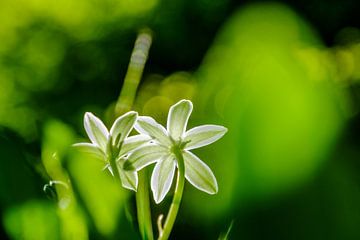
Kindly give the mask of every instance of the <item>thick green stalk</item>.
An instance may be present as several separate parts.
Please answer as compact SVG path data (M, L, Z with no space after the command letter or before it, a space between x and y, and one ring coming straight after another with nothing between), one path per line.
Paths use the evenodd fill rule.
M153 240L154 239L153 235L151 218L151 214L149 197L148 178L147 169L143 169L142 171L138 172L138 190L136 194L137 212L138 219L139 225L139 229L143 239L149 240Z
M183 156L180 150L178 149L174 151L176 156L177 162L178 171L177 172L177 178L175 191L171 205L168 214L161 232L160 231L158 240L166 240L168 239L176 219L177 214L179 209L182 198L185 181L185 169Z
M136 40L122 88L121 92L115 106L115 110L114 110L116 117L132 109L136 94L142 75L148 55L149 50L152 42L152 37L150 31L146 29L140 32ZM145 171L141 171L138 176L139 180L138 187L136 195L137 211L139 230L143 239L146 240L153 240L153 234L149 195L149 189L147 175Z
M115 107L115 114L121 114L130 110L133 105L137 90L142 76L146 61L148 57L148 53L152 42L152 38L150 30L144 29L138 36L135 43L130 60L121 93L120 94Z

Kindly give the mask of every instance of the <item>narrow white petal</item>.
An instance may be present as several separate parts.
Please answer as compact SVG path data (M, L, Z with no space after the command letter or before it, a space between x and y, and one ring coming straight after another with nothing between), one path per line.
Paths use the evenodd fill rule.
M167 124L167 129L171 137L175 140L179 140L179 138L182 138L187 126L188 120L191 114L193 107L192 102L188 100L181 100L170 108L168 115Z
M218 187L216 179L210 168L196 156L190 152L184 150L185 178L196 188L209 194L213 194L217 193L218 189Z
M135 170L137 171L159 160L163 157L170 153L169 152L166 148L165 148L161 146L153 144L148 144L146 145L138 148L131 153L128 157L123 166L125 170Z
M123 187L134 191L137 191L138 181L138 176L136 171L126 171L123 169L119 169L119 173L121 181Z
M105 152L106 150L107 141L108 137L109 134L107 129L101 120L91 113L87 112L84 117L84 126L87 133L92 143L96 144L98 146Z
M112 175L113 175L112 170L109 163L107 163L102 169L102 171L109 170L109 171L111 174Z
M106 169L110 172L111 175L114 176L113 170L112 169L110 165L111 164L107 165L107 168L106 167L106 165L104 169Z
M82 152L88 153L97 158L104 161L106 160L106 157L103 151L97 146L91 143L77 143L72 145L77 149Z
M170 139L165 128L154 120L153 118L145 116L140 116L137 121L135 125L135 128L139 133L148 135L152 138L156 140L161 144L167 146L169 146L171 143Z
M227 128L217 125L203 125L191 129L185 133L185 137L183 141L188 142L185 147L185 149L189 150L197 148L208 145L216 141L222 137L227 131Z
M117 118L114 122L111 128L110 133L112 137L113 144L115 144L115 141L122 141L128 136L134 125L136 121L138 115L137 112L131 111ZM121 134L120 136L118 135Z
M134 135L136 136L132 136L125 139L120 151L120 156L127 154L137 148L149 142L151 139L149 136L145 135Z
M169 191L170 190L174 175L176 166L176 163L174 159L174 156L171 155L164 158L156 164L152 174L151 181L151 187L153 194L154 199L157 204L161 202Z

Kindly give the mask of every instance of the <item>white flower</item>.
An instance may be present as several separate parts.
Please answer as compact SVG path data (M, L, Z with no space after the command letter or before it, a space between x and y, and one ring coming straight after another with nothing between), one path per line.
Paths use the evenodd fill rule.
M216 179L210 168L195 155L189 151L212 143L221 138L227 131L226 127L214 125L204 125L193 128L185 132L188 120L193 108L191 101L187 100L181 100L170 108L167 121L167 129L156 122L153 118L139 115L135 128L139 133L148 135L153 139L151 143L146 144L132 152L124 164L125 169L139 170L153 163L156 163L151 179L151 187L155 202L158 203L162 201L169 190L171 186L177 164L176 155L175 151L179 152L183 155L185 170L185 177L192 185L200 190L210 194L214 194L218 192L218 187Z
M113 124L109 132L101 120L91 113L89 112L85 113L84 118L84 126L87 134L91 141L91 143L78 143L73 145L81 150L92 154L104 162L106 168L114 175L114 170L111 166L111 159L115 160L122 186L128 189L136 191L138 182L138 177L136 171L125 171L123 168L123 164L126 156L132 151L138 147L150 141L150 138L145 135L139 135L128 137L128 136L134 125L138 116L137 112L131 111L117 118Z

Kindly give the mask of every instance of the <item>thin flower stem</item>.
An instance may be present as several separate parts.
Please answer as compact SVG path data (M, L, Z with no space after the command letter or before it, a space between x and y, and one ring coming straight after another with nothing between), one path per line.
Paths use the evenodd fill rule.
M138 219L139 225L139 229L143 239L149 240L153 240L154 239L153 235L151 218L151 214L149 198L149 192L148 183L147 179L148 179L147 169L143 169L142 171L138 172L138 190L136 194L137 212Z
M144 29L139 34L136 40L122 88L114 110L116 117L132 109L136 94L137 89L139 85L148 55L149 50L152 42L152 36L149 29ZM139 226L139 230L143 239L146 240L154 240L152 225L149 196L149 187L147 183L147 174L142 171L138 173L139 182L136 194L137 213Z
M182 198L185 180L185 169L183 156L180 150L174 150L175 153L177 161L177 169L178 167L176 186L174 195L168 214L165 222L163 227L163 231L160 233L159 240L167 240L169 237L172 229L175 222Z

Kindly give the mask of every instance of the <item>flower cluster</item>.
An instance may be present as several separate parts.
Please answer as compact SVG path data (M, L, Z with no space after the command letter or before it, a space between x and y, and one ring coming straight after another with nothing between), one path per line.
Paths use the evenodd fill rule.
M166 129L152 118L147 116L140 116L135 112L131 111L116 119L109 132L100 119L90 113L86 113L84 119L84 127L92 143L79 143L74 145L80 148L95 155L105 163L105 167L114 173L110 163L111 160L115 160L119 176L121 180L123 187L136 191L137 187L137 172L150 164L156 163L151 178L151 187L154 199L156 203L160 203L169 191L171 187L180 156L182 157L185 169L185 178L195 187L200 190L210 194L214 194L218 192L218 187L216 179L210 168L194 154L190 150L202 147L212 143L221 138L227 131L226 127L215 125L204 125L196 127L186 131L187 123L193 108L191 101L187 100L181 100L170 108L168 116ZM133 128L140 134L138 135L127 137Z

